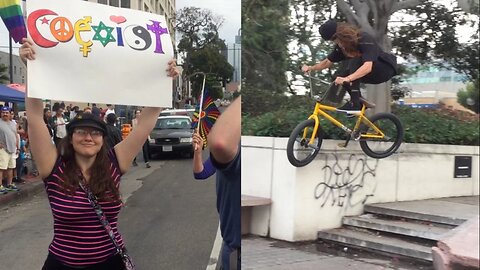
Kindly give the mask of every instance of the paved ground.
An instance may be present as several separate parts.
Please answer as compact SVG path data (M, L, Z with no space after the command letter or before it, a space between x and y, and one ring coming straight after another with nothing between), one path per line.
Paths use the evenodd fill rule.
M247 236L242 239L242 270L328 270L348 269L363 270L382 270L386 269L407 270L431 270L433 267L400 260L396 258L391 258L386 256L376 255L356 250L348 249L338 250L328 247L324 243L314 242L290 243L271 239L252 236Z
M392 269L405 270L432 270L434 265L422 263L391 255L381 255L361 250L349 248L338 244L334 244L318 241L292 243L249 235L242 239L242 270L288 270L292 269L301 270L330 270L345 269L368 270ZM396 204L387 204L393 208L400 208L411 207L413 212L437 213L441 213L453 218L463 218L479 214L479 196L466 196L464 197L456 197L435 199L412 202L399 202Z

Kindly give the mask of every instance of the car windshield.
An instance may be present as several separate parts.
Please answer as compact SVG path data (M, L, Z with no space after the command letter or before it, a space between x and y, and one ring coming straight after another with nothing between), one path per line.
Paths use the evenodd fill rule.
M190 129L191 127L191 123L190 119L184 118L164 118L162 119L158 119L155 126L155 129Z

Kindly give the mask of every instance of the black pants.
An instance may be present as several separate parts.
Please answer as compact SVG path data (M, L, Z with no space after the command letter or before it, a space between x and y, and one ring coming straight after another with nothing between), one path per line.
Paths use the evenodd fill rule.
M149 162L149 145L148 138L143 145L142 148L142 152L143 158L145 163ZM136 156L134 159L134 162L136 162Z
M101 263L96 264L81 268L72 267L66 266L56 259L55 255L49 253L47 258L42 269L43 270L80 270L78 269L85 270L121 270L125 269L123 262L119 254L111 257L105 261Z
M373 62L373 64L371 72L363 77L352 82L351 89L360 89L360 83L371 84L378 84L383 83L391 79L396 73L395 69L391 65L384 61L379 59L379 60ZM355 72L359 67L363 65L361 58L354 58L349 60L345 70L337 76L345 77Z

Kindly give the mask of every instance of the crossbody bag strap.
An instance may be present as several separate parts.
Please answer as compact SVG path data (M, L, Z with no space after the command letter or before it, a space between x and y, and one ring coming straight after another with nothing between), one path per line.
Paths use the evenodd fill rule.
M123 257L124 255L123 249L120 247L115 238L114 234L112 230L109 222L101 208L101 207L98 202L97 198L91 191L88 187L88 186L84 184L85 180L82 174L80 172L79 176L81 181L79 183L80 187L83 189L86 194L88 199L94 210L102 225L109 236L116 249L119 254Z

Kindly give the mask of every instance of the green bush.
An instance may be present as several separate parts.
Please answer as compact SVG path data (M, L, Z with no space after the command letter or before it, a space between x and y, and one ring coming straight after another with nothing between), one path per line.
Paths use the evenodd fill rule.
M460 145L479 145L479 123L478 116L464 115L444 110L418 109L401 106L394 106L391 111L400 118L404 126L405 130L404 142L411 143L443 144ZM302 100L303 105L293 100L278 110L255 116L251 116L247 114L242 117L242 135L258 136L281 137L288 137L297 124L306 119L311 113L313 106L309 101ZM326 120L322 119L321 126L327 139L346 139L344 131L330 123ZM350 127L354 127L354 119L347 119L345 114L337 113L333 116ZM295 98L300 100L299 96Z

